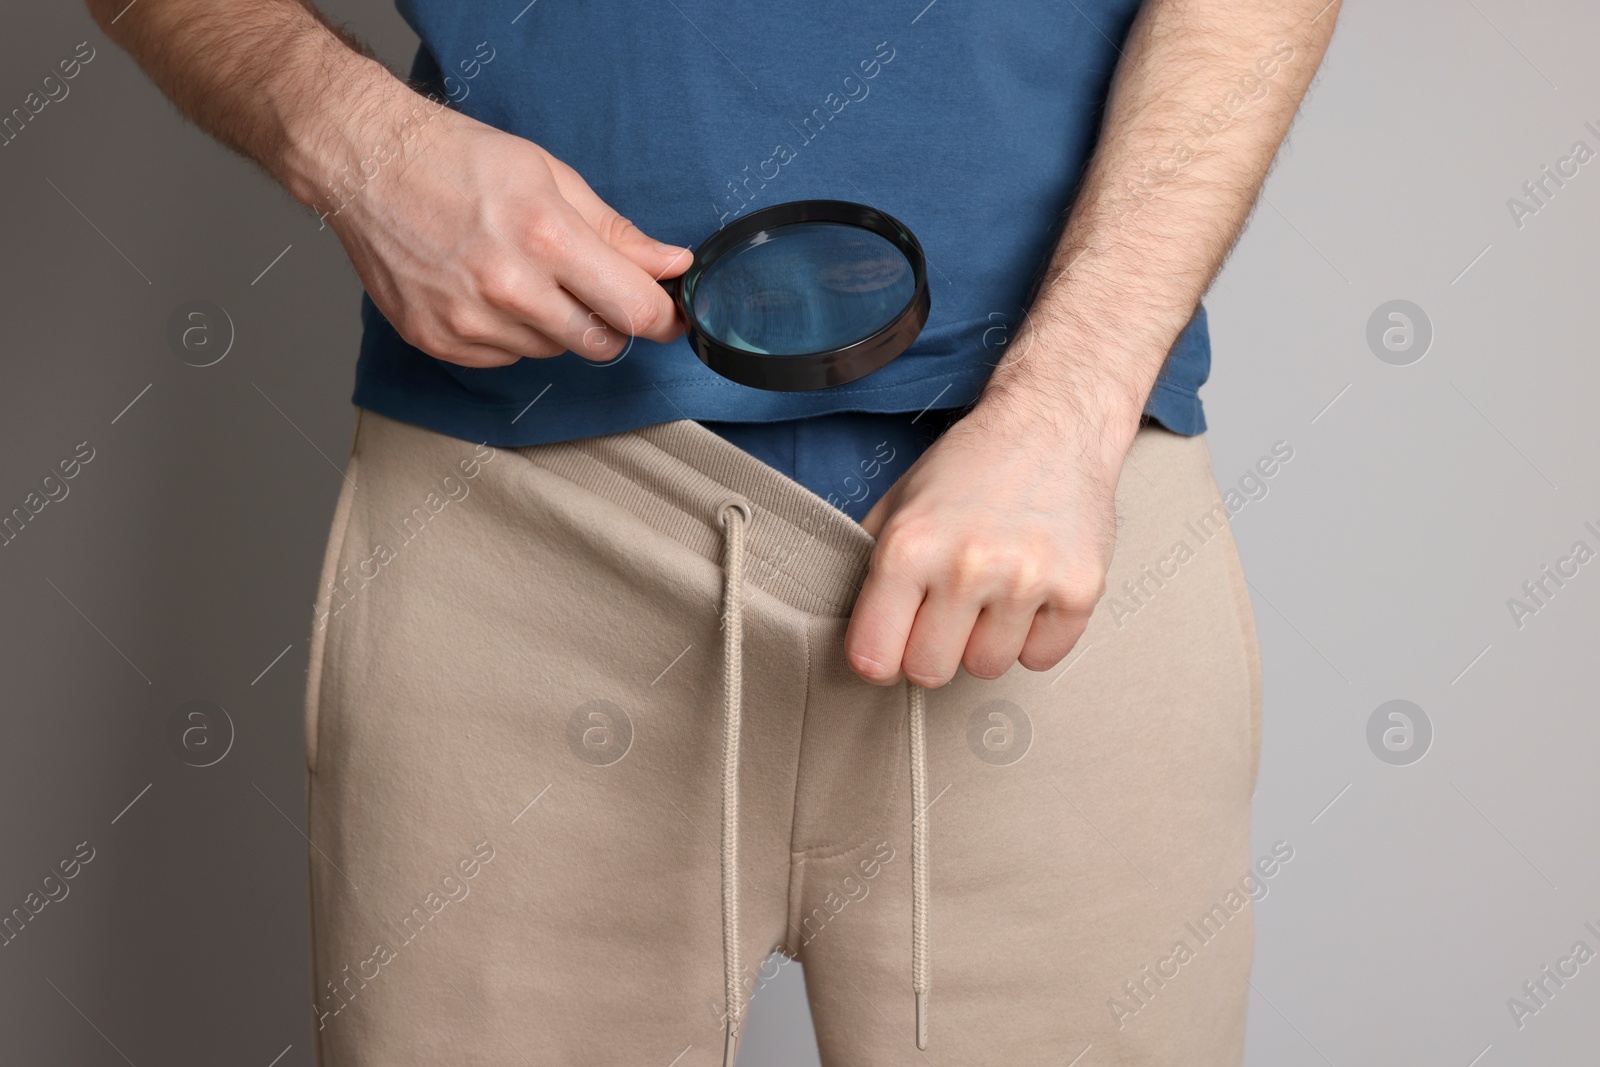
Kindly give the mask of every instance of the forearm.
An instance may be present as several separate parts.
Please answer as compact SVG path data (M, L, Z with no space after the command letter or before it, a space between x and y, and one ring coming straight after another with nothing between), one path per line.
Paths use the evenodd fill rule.
M1129 34L1113 83L1098 145L1025 322L994 372L980 409L1022 410L1048 426L1081 421L1093 426L1119 460L1138 428L1140 413L1171 345L1196 308L1248 216L1265 175L1328 44L1338 7L1323 0L1148 0Z
M140 0L131 7L126 0L87 0L90 12L109 37L130 54L178 109L208 134L261 165L303 203L326 211L327 181L340 166L396 121L419 97L365 51L358 41L331 27L300 0Z

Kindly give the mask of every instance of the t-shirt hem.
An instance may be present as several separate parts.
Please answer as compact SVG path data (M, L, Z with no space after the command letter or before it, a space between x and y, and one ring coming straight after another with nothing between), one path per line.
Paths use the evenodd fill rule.
M1206 432L1207 426L1202 402L1198 393L1159 381L1151 394L1152 402L1147 402L1144 413L1170 431L1183 436L1197 436Z
M499 402L458 395L445 400L430 396L427 408L420 411L415 386L385 381L369 369L358 377L352 397L353 404L393 418L465 440L512 448L616 433L677 420L777 422L844 412L887 414L963 406L976 398L990 368L978 366L969 373L946 375L880 387L856 388L836 401L796 402L794 411L757 419L730 419L721 402L727 395L714 383L652 383L651 387L600 397L585 395L559 401L534 398L530 401ZM580 428L569 418L541 425L538 411L575 407L587 409ZM935 395L932 402L907 401L904 396L920 389ZM503 421L503 427L487 427L486 420Z
M525 429L514 425L533 412L538 402L493 402L457 396L446 405L434 401L426 411L417 411L415 391L366 376L358 380L351 401L357 406L456 438L510 449L615 433L687 418L697 421L760 421L777 422L847 412L893 414L962 407L974 400L986 375L972 374L958 387L959 377L929 405L908 404L894 396L941 379L904 383L876 391L878 399L859 390L836 406L763 420L721 418L722 412L693 413L679 406L695 399L658 391L659 402L645 409L630 405L623 413L588 420L578 433L568 421L549 428L530 421ZM1199 395L1159 381L1144 414L1171 432L1184 436L1202 435L1207 427ZM486 433L485 416L510 417L512 425L501 431ZM593 397L582 397L567 402L595 406ZM705 398L716 390L696 390ZM648 394L651 390L641 390L632 395Z

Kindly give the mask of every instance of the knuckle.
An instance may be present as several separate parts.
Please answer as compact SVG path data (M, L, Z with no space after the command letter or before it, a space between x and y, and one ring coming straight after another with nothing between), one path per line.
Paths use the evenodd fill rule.
M933 540L928 532L917 526L906 524L895 524L891 522L882 533L874 553L876 563L884 569L900 571L920 569L932 550Z
M395 323L396 329L407 343L429 354L443 358L442 351L449 346L449 341L444 331L436 321L409 314L403 317L401 322Z
M536 334L536 339L527 345L519 354L528 358L547 358L557 356L569 350L563 344L542 334Z
M571 245L572 236L566 222L553 212L541 212L533 216L524 226L522 236L524 243L536 256L547 261L562 258Z
M606 243L613 246L634 236L638 229L632 221L617 213L613 213L602 221L598 228L599 235Z
M1025 648L1018 657L1018 662L1026 669L1033 672L1041 672L1050 670L1062 661L1070 649L1055 648L1047 649L1035 649Z
M629 333L636 336L645 335L656 332L667 323L669 305L663 292L656 294L645 294L634 300L625 310L628 321Z
M994 680L1004 674L1009 667L1011 661L1005 661L998 655L988 652L970 653L963 658L963 665L969 674L984 680Z
M1049 587L1049 567L1040 556L1029 553L1020 553L1007 558L1003 564L1000 574L1001 598L1006 601L1025 606L1037 605L1045 600Z
M440 323L447 334L452 338L478 342L488 336L483 318L473 306L464 301L450 303L440 314Z
M499 307L509 308L518 305L523 291L521 273L512 262L501 262L488 267L478 279L478 290L481 297L486 303Z
M1049 599L1068 614L1089 614L1104 594L1106 587L1106 576L1098 571L1078 570L1070 573L1057 580L1052 589Z
M988 584L998 575L1002 577L1002 586L1009 586L1009 567L991 547L978 542L969 541L957 548L952 554L948 562L948 581L957 589L972 590Z

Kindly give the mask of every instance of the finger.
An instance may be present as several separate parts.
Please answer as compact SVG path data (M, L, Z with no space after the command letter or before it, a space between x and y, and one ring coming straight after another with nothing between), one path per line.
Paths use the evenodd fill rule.
M903 569L885 566L875 559L856 601L846 633L845 646L847 661L855 672L866 681L881 685L893 684L901 677L907 639L924 598L924 590L920 582L911 579Z
M555 351L539 353L552 356L566 350L596 362L608 362L620 357L631 343L629 337L612 328L602 316L580 302L562 288L540 278L484 294L486 303L504 313L506 326L555 343ZM490 342L509 347L497 339Z
M532 277L529 271L514 271L481 284L477 300L458 300L440 312L440 324L454 345L490 346L533 358L545 358L571 349L586 357L599 360L611 360L625 348L625 338L606 328L595 329L591 321L593 313L549 281Z
M1072 611L1047 603L1034 617L1031 627L1017 659L1027 669L1035 672L1049 670L1066 658L1087 628L1089 614L1081 611Z
M941 686L951 679L959 666L981 607L978 602L965 596L934 588L919 609L906 642L904 669L906 678L929 689Z
M1029 636L1039 605L1017 601L991 603L981 610L969 636L961 662L970 674L981 679L998 678L1012 667Z
M870 536L877 538L888 517L897 507L898 494L895 490L901 482L898 481L885 492L862 519L860 524Z
M561 161L551 156L548 161L559 190L585 221L606 243L656 279L675 277L685 271L693 260L689 249L652 239L600 198L577 172Z
M523 357L515 352L489 345L464 343L448 346L448 351L442 352L429 351L428 355L462 366L474 368L488 368L506 366L518 362Z
M667 342L682 332L675 305L665 289L653 277L603 241L574 211L569 219L546 219L533 237L535 261L548 264L553 280L581 303L598 312L618 333Z
M509 365L523 358L544 358L560 354L566 348L538 331L521 323L506 319L491 322L487 316L479 320L483 325L474 325L459 317L460 312L453 321L433 328L419 337L406 337L407 341L431 356L467 367L495 367Z

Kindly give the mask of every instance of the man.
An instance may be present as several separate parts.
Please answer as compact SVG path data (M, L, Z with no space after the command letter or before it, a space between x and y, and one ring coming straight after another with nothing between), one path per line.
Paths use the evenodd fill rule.
M1209 350L1199 301L1236 236L1330 37L1338 0L1111 0L769 5L401 0L423 43L407 86L296 0L88 0L100 23L198 125L269 170L341 240L369 296L355 396L359 423L318 597L306 710L318 1047L322 1063L730 1064L770 952L801 960L825 1063L1222 1064L1240 1061L1250 952L1248 818L1259 740L1260 676L1250 602L1200 433ZM934 314L909 353L860 382L810 393L762 393L718 379L689 353L663 287L715 227L767 203L808 198L861 199L906 221L929 252Z

